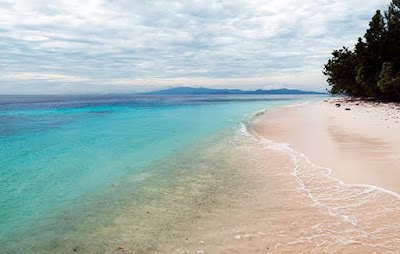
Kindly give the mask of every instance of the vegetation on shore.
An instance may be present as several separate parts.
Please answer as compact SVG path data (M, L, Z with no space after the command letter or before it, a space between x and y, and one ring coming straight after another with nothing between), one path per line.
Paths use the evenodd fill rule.
M382 16L381 10L376 11L363 38L359 38L354 50L344 47L332 53L333 57L328 61L324 68L323 73L328 76L327 80L331 88L329 92L333 94L346 94L351 96L366 97L372 97L384 100L400 100L400 0L392 0L392 1Z

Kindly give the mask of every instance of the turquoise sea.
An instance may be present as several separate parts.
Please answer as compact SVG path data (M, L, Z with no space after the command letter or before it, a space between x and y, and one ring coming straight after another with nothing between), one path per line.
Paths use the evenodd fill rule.
M123 237L114 229L121 224L116 218L124 218L129 213L133 220L142 221L138 211L145 206L148 214L163 206L163 200L159 200L160 193L170 188L177 192L176 183L190 182L189 174L199 174L192 179L199 179L200 172L229 172L229 168L224 166L225 155L217 149L206 157L203 152L218 141L230 139L230 132L257 112L288 104L295 104L304 101L323 98L321 96L261 95L209 95L205 96L107 95L70 95L66 96L0 96L0 249L7 253L28 253L89 252L104 253L109 241L120 242ZM169 234L171 230L166 226L177 218L191 220L195 217L190 211L190 201L182 201L186 208L176 206L174 214L160 218L156 216L145 225L136 222L132 234L141 234L141 244L131 247L146 252L157 251L157 243L163 242L161 233L155 241L148 224L158 222L151 226ZM210 186L203 190L198 185L196 203L214 205L209 203L219 191L209 192L212 188L212 179L208 179ZM199 194L206 191L207 195Z

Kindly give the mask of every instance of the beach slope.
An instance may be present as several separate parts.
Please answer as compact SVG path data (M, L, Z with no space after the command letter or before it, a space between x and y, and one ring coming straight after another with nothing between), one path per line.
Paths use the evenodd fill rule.
M377 186L396 193L400 193L400 185L398 181L400 176L400 105L354 101L342 99L322 102L315 102L304 104L300 106L283 107L265 114L254 121L254 130L260 135L268 139L281 143L287 143L296 151L305 154L317 165L333 169L333 176L349 184L365 184Z

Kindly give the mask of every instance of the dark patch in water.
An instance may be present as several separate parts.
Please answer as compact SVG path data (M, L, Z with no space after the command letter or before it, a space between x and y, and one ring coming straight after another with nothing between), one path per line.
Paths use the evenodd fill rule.
M88 113L97 114L110 113L113 111L108 111L104 110L106 111L91 111Z

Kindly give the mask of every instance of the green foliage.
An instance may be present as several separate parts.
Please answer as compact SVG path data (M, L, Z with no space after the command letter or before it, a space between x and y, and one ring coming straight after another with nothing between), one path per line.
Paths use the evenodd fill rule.
M400 100L400 31L400 0L392 0L384 16L379 9L373 17L365 34L364 39L359 38L354 50L350 50L346 48L336 50L332 53L333 57L328 62L325 66L323 73L328 76L327 81L331 88L329 92L333 94L340 93L346 94L351 96L372 97L391 100Z
M393 70L393 67L391 63L387 62L385 62L382 67L382 70L380 74L380 79L378 82L378 86L380 89L382 93L389 94L395 93L400 96L400 72L396 74Z
M329 60L325 67L324 74L328 76L328 82L333 88L328 92L335 94L346 92L346 91L351 94L354 92L346 89L351 86L355 81L355 70L354 66L355 60L354 53L347 48L342 48L344 49L336 50L331 54L333 54L333 58Z

